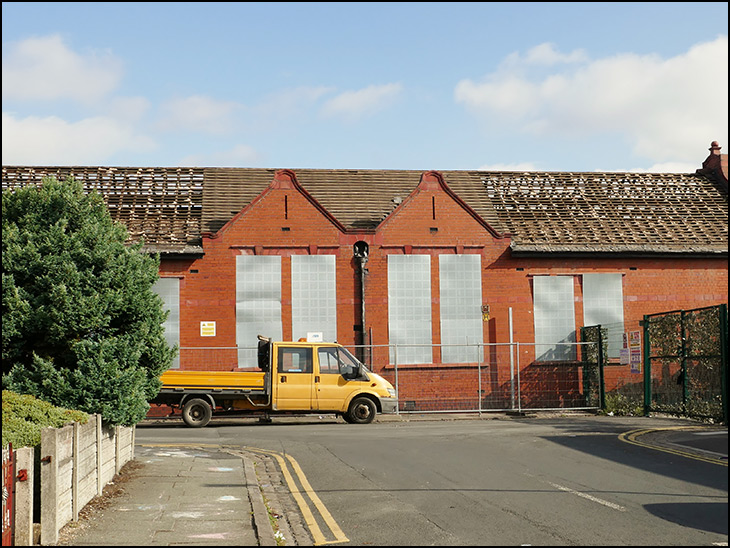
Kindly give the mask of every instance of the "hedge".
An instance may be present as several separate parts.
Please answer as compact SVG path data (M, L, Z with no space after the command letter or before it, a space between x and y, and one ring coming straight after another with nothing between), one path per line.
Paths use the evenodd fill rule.
M83 412L56 407L49 403L38 399L30 395L22 395L6 390L2 390L2 444L4 448L9 442L16 448L29 446L34 447L40 445L41 437L41 429L45 427L61 427L68 423L75 421L84 424L89 421L89 415Z

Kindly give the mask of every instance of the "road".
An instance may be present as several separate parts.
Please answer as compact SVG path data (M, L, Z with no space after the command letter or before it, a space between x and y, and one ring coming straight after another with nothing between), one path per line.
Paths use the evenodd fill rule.
M221 420L199 431L173 423L137 427L137 443L208 444L259 455L264 453L286 468L296 486L289 490L302 492L307 511L311 510L321 531L314 542L347 545L691 545L728 545L728 467L628 443L620 435L638 428L662 428L683 423L666 419L582 416L533 419L477 420L436 420L350 425L335 419L274 420L274 424L259 424L251 421Z

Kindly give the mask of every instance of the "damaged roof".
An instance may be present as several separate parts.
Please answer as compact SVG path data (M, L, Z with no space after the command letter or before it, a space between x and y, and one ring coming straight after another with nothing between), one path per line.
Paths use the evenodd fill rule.
M644 173L440 171L448 187L497 232L510 235L513 253L665 253L727 255L728 215L727 175L706 168L693 174ZM127 225L131 241L144 240L146 250L164 253L202 253L202 234L216 232L270 185L277 170L258 168L78 167L3 166L2 189L38 183L45 177L76 178L88 190L97 190L104 198L113 219ZM403 170L292 169L300 185L349 231L372 231L416 188L424 171Z

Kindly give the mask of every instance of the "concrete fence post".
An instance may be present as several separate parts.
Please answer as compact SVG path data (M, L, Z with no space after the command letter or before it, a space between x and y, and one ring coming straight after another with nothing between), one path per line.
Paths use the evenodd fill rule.
M102 496L105 484L112 479L110 475L119 473L124 464L134 457L135 428L119 426L104 428L101 415L92 415L89 421L96 421L85 426L75 422L63 428L45 428L41 430L40 461L40 504L41 508L40 541L41 545L52 545L58 542L60 529L70 521L78 521L80 512L95 492ZM16 509L28 508L28 512L17 519L19 535L17 545L33 544L33 472L34 448L22 448L16 454L23 455L23 449L29 452L20 465L29 481L18 482L19 490ZM94 447L96 455L89 454ZM97 467L90 466L94 461ZM104 456L105 446L108 452Z
M14 451L16 454L16 472L20 477L15 486L15 540L14 542L16 546L31 546L34 544L33 539L33 511L34 469L34 455L35 451L33 447L22 447Z
M79 483L80 479L79 474L80 429L80 424L77 422L73 422L72 462L72 488L71 492L72 514L73 521L78 521L79 517Z
M40 458L41 476L41 545L55 545L58 540L58 451L58 429L48 427L41 430L41 453Z
M117 425L114 429L115 441L115 473L118 474L121 468L122 455L121 454L121 427Z
M103 444L102 422L101 415L98 414L94 416L96 421L96 459L97 463L96 467L97 481L97 496L101 496L103 493L104 483L102 473L103 456L102 452Z

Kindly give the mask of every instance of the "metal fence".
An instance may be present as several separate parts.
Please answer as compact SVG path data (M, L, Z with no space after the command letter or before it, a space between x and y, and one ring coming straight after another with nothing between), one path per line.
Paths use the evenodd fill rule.
M680 310L648 315L640 322L621 324L625 331L624 346L619 357L609 355L606 335L608 326L591 326L581 328L581 340L594 342L598 356L601 393L601 407L624 414L645 414L657 412L727 423L727 308L725 304L689 310Z
M727 304L688 310L680 310L644 316L645 363L644 404L647 411L656 411L727 422L728 417L727 400L728 338Z
M543 349L532 343L445 345L374 345L345 347L371 370L389 380L396 389L399 413L516 411L564 409L598 409L600 405L600 381L598 355L593 342L559 344L555 355L572 356L569 360L553 361L540 361L535 358L544 355ZM188 348L180 348L180 360L183 369L202 369L252 371L258 369L255 360L242 357L255 355L255 348ZM460 356L460 363L446 362L444 358ZM414 356L428 358L412 364Z
M388 379L397 390L398 413L467 412L585 409L622 409L625 415L659 412L727 422L727 304L697 309L674 311L644 316L643 321L580 328L580 341L555 344L550 347L523 342L455 345L382 345L348 346L349 350L372 371ZM256 347L206 348L180 348L180 362L183 369L236 371L257 370ZM623 332L623 348L617 349L616 331Z
M563 348L556 354L574 356L568 361L536 361L536 355L541 353L534 343L514 343L463 345L428 345L421 348L431 352L433 357L431 363L404 363L398 358L416 345L371 346L351 349L356 355L362 355L363 360L372 370L388 379L396 388L399 413L516 411L558 409L596 409L599 405L596 387L598 376L598 362L591 359L594 354L586 351L593 343L564 343L554 346ZM456 354L475 356L471 361L459 363L445 363L442 356ZM391 358L386 360L384 354Z

